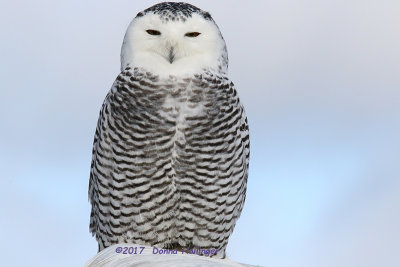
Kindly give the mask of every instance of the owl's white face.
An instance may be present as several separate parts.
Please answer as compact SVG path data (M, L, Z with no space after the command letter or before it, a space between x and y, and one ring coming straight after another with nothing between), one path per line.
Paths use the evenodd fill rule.
M194 14L185 20L163 22L158 15L150 13L134 19L129 26L126 33L122 47L121 56L121 70L125 69L127 66L143 68L151 72L160 76L179 75L191 74L201 71L203 68L217 70L221 63L221 59L226 50L225 43L218 28L212 20L207 20L198 14ZM227 66L222 66L219 71L226 72Z

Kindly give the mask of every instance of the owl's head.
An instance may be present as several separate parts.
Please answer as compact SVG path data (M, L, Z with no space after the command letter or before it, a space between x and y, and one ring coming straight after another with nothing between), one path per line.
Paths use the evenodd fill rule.
M192 5L186 3L164 2L153 6L139 13L130 24L126 32L121 51L121 69L124 70L127 66L142 68L155 74L162 76L191 74L206 69L221 73L227 73L228 59L225 42L218 28L210 14Z

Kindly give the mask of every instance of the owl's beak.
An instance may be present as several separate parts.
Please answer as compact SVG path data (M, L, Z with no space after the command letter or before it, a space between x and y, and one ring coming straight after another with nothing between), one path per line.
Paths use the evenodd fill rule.
M170 63L172 64L174 60L175 55L174 54L174 47L170 46L172 47L170 48L168 58Z

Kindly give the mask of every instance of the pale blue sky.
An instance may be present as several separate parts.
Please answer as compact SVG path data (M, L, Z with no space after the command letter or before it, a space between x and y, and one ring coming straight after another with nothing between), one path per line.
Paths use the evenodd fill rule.
M235 83L247 111L251 134L251 160L246 205L228 246L228 256L237 261L273 267L355 267L399 267L400 219L400 2L396 0L367 1L347 0L214 1L190 1L212 14L223 34L228 46L230 62L230 77ZM118 73L120 48L127 25L137 13L158 1L56 1L40 0L4 2L0 11L0 76L1 80L0 117L0 207L3 213L0 223L2 262L5 266L81 266L97 252L97 245L88 230L90 205L86 199L93 137L100 105Z

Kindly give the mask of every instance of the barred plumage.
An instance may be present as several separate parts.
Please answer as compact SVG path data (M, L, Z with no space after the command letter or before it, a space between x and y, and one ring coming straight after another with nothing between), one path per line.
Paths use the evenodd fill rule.
M249 136L247 119L233 84L219 68L202 68L199 72L182 75L173 75L163 76L128 63L114 83L103 104L100 114L94 140L89 189L89 198L92 205L90 224L90 230L99 243L99 250L117 243L133 243L150 245L165 248L211 248L220 249L216 257L224 257L228 239L242 210L245 199L249 162Z

